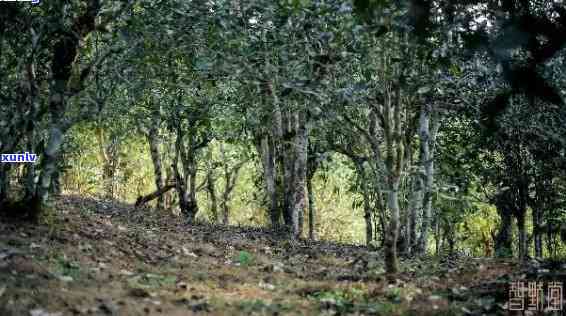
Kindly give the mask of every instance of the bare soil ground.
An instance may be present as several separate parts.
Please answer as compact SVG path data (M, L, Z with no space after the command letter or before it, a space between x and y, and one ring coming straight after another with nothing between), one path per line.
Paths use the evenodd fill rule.
M51 215L40 226L18 223L0 223L0 316L111 315L347 315L506 315L505 306L508 282L521 276L522 271L513 262L478 258L456 258L440 261L433 258L401 260L402 271L392 283L385 278L381 253L361 247L324 242L286 241L283 237L261 229L185 224L181 218L148 210L134 210L131 206L65 195L56 202Z

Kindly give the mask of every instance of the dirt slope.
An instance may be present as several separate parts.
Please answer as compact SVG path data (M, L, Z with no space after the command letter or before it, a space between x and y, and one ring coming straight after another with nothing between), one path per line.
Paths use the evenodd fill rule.
M259 229L184 224L182 219L148 210L136 211L130 206L69 196L64 196L56 202L52 215L40 227L13 223L0 223L0 316L107 315L185 315L200 314L223 315L333 315L337 314L376 315L478 315L508 314L502 308L506 299L506 284L519 272L512 263L487 259L461 258L439 262L434 259L402 260L402 271L391 285L384 277L380 252L370 252L361 247L318 242L287 242L284 238Z

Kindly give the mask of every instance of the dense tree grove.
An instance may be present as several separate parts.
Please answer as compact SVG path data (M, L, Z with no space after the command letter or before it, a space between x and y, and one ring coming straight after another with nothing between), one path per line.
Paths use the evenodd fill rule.
M37 153L39 162L27 164L0 163L0 209L11 217L38 222L49 209L51 197L64 193L99 195L108 199L120 199L170 215L182 216L190 224L203 220L225 225L239 223L268 226L292 240L299 238L357 241L339 236L358 230L369 248L382 248L388 274L398 272L398 257L466 253L473 255L546 258L566 256L566 105L566 9L563 1L483 0L460 1L330 0L202 0L44 1L38 5L0 2L0 153ZM360 218L366 228L346 222L345 216Z

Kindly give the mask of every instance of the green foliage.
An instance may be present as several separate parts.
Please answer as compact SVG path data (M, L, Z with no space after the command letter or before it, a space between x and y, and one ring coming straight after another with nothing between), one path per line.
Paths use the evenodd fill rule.
M242 266L247 266L251 265L254 261L254 258L252 254L246 251L239 251L237 256L236 261L237 262Z
M79 263L74 261L70 261L66 256L59 256L55 258L54 273L60 277L70 277L75 280L79 278L83 272Z
M458 224L457 233L457 237L459 248L468 250L471 255L479 257L485 255L486 251L485 246L492 247L492 233L494 233L498 224L498 216L496 210L493 206L483 204L478 206L478 211L465 214L462 220Z

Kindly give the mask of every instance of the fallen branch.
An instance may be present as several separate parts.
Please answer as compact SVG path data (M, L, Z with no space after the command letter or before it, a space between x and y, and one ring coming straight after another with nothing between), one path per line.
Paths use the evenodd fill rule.
M136 208L142 206L148 202L153 200L156 199L175 187L175 184L168 184L160 189L145 196L141 196L137 198L135 205Z

